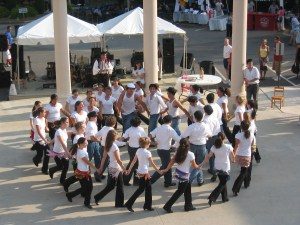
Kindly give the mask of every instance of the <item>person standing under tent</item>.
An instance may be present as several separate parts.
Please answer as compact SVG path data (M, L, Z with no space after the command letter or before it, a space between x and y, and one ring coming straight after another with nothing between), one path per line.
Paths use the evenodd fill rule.
M110 86L110 78L112 74L113 70L113 66L110 61L111 60L108 60L106 52L102 52L100 56L100 59L96 59L93 65L93 75L99 77L98 81L104 85L104 87L106 87Z

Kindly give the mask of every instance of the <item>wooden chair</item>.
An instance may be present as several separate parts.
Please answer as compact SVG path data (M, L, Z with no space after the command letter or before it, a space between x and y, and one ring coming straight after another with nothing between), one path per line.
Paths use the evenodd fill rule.
M279 106L280 110L281 108L284 104L284 87L282 86L278 86L274 87L274 94L271 99L271 107L272 109L275 103L276 105L276 102L279 102Z

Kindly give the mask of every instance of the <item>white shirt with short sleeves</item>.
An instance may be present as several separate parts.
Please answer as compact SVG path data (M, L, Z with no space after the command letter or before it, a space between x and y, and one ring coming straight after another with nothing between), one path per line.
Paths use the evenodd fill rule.
M223 50L223 58L225 59L229 59L230 57L231 52L232 54L232 46L230 45L226 45L228 46L224 45Z
M77 144L79 138L84 137L84 134L76 134L73 139L73 143L72 141L73 145Z
M101 130L97 132L95 136L99 138L101 138L101 145L104 146L105 146L106 138L107 135L110 130L114 130L114 128L112 127L104 126Z
M198 145L205 145L206 143L206 141L209 136L212 136L212 134L209 128L205 123L201 122L195 122L187 127L187 128L181 136L182 138L186 138L189 137L189 141L191 144Z
M102 105L103 109L102 107L102 114L114 114L114 111L113 106L116 101L116 99L110 96L109 99L107 99L104 97L100 99L100 101Z
M223 97L219 97L217 101L217 104L221 107L222 113L227 114L229 112L228 109L228 97L226 96L221 96ZM222 105L222 104L225 104L225 113L223 108Z
M54 106L50 103L45 106L45 109L48 113L47 120L48 122L52 122L52 123L56 121L59 121L61 117L61 110L63 107L61 103L56 103L56 105Z
M173 140L177 142L181 141L180 140L180 137L172 127L168 124L163 124L163 125L158 127L155 129L150 133L153 138L156 138L157 145L157 149L162 150L170 150L171 146L171 141Z
M71 118L74 118L75 119L75 123L79 122L83 122L86 123L87 119L87 113L86 111L82 111L82 114L77 113L79 112L74 112L71 114Z
M132 71L132 74L136 77L136 81L139 81L143 84L145 84L145 80L146 79L142 78L142 76L145 72L144 68L140 68L142 69L137 69Z
M139 148L136 153L136 155L138 159L138 167L137 172L141 174L145 174L148 173L149 167L149 158L152 157L151 152L148 150L144 148Z
M53 151L57 153L61 153L65 152L65 151L62 146L61 142L59 141L58 137L61 137L63 141L63 142L67 147L67 143L68 135L66 129L63 130L60 128L55 132L54 143Z
M91 140L91 136L95 136L98 131L97 125L95 121L89 121L87 124L85 132L85 135L87 140Z
M218 170L220 170L229 173L230 169L230 153L234 152L233 151L233 147L229 144L224 144L219 148L215 148L215 146L212 146L211 151L212 152L214 153L215 157L215 169Z
M191 161L195 160L195 156L193 152L189 151L188 152L187 156L183 163L177 165L177 169L185 173L189 173L190 171L191 165Z
M135 89L135 95L139 97L142 96L144 96L144 91L140 88L139 90Z
M119 151L119 150L118 146L114 143L113 144L109 150L108 152L109 160L109 167L116 168L120 168L120 166L117 161L115 156L115 152Z
M218 119L212 115L205 115L203 119L203 122L209 127L210 131L212 133L212 137L213 136L219 135L217 134L221 131L220 126L220 124Z
M99 109L95 106L94 105L92 109L88 109L90 108L87 106L85 106L83 110L88 114L88 113L93 111L97 113L98 114L99 113Z
M123 135L124 138L127 139L128 139L128 143L130 147L135 148L139 148L139 138L142 137L147 137L147 135L145 131L142 127L134 127L132 126L128 129L127 129Z
M251 80L257 78L257 80L252 82L249 82L249 84L259 84L260 74L259 69L258 71L257 67L253 66L254 67L250 70L247 68L245 68L243 72L244 78L248 79L246 80Z
M155 94L151 96L152 95L147 96L146 101L146 103L150 111L150 115L157 114L159 114L161 110L163 110L167 108L167 107L162 98L162 97L155 93Z
M73 96L69 96L66 101L69 105L69 112L72 113L75 111L75 103L78 101L80 101L79 95L78 97L74 99Z
M241 132L235 135L236 140L237 138L240 142L240 143L237 149L236 155L242 156L246 156L250 157L251 155L251 151L252 141L255 145L256 140L254 134L250 133L250 137L247 139L245 138L244 133L245 132Z
M202 104L199 102L197 102L195 106L189 105L189 109L188 110L189 114L193 117L194 123L195 121L194 113L197 111L202 111L200 112L204 113L204 110L203 106L204 108L203 104Z
M213 112L212 115L216 117L219 121L220 125L222 125L222 108L216 103L210 103L209 105L213 108Z
M37 142L37 141L41 141L43 140L42 137L40 137L37 131L36 125L37 126L39 126L41 135L45 138L46 136L45 127L46 129L46 124L45 120L46 121L44 117L42 118L37 117L33 119L34 133L34 138L33 140Z
M118 85L117 88L113 86L111 87L112 89L112 97L113 97L118 100L121 94L124 90L124 88L122 86Z
M89 159L88 153L86 148L82 149L78 149L76 155L77 165L77 169L80 171L85 172L89 171L89 165L85 163L82 159L85 158Z
M241 124L242 119L243 121L243 115L245 111L245 106L243 105L238 105L234 113L235 117L235 121L234 124L240 126ZM241 121L239 117L239 116L239 112L241 115Z
M105 93L103 92L102 91L100 95L99 92L97 92L96 97L96 101L99 102L104 96L105 98Z

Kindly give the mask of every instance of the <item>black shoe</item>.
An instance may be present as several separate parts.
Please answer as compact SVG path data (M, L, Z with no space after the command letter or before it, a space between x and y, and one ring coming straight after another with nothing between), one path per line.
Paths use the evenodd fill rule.
M46 175L48 175L48 173L49 175L48 170L42 170L42 173Z
M228 197L227 199L222 200L223 204L224 203L229 201Z
M207 173L211 173L209 174L214 175L215 174L213 170L211 169L206 170L209 172Z
M124 208L125 207L123 203L122 205L115 205L116 208Z
M105 175L101 175L101 177L100 177L102 180L106 178L106 176Z
M233 196L236 197L238 196L238 193L237 192L233 192Z
M134 211L131 206L130 208L129 206L125 204L124 206L126 207L128 211L133 212L134 212Z
M244 184L244 188L247 189L250 185L251 184L246 184L248 185Z
M176 184L177 183L173 182L169 184L166 184L165 182L164 187L167 188L172 186L176 186Z
M93 209L94 208L90 205L84 205L85 207L89 209Z
M193 206L192 207L188 207L183 210L187 211L192 211L197 209Z
M213 175L210 180L212 181L210 182L215 182L217 178L217 175Z
M63 187L65 192L68 192L68 188L67 185L64 184Z
M257 159L256 162L257 163L259 164L261 160L262 159Z
M131 184L129 183L125 183L122 185L127 186L131 186Z
M149 211L154 211L154 208L150 207L143 207L143 210L146 211L146 210Z
M208 203L209 205L210 208L212 203L212 202L213 201L209 199Z
M38 162L34 157L32 160L35 166L38 167Z
M53 178L53 171L52 173L50 169L49 171L49 175L52 180Z
M167 213L172 213L174 212L170 209L172 208L167 208L165 205L163 208Z
M66 193L66 196L69 202L72 202L72 199L69 195L69 193Z
M199 183L198 182L198 186L202 186L204 183L204 181L203 181Z

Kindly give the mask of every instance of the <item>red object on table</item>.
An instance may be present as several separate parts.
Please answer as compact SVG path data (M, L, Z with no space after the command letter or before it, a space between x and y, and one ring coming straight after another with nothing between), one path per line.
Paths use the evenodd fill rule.
M254 14L255 26L255 30L267 30L272 31L277 30L277 17L279 17L275 14L263 13L256 13Z
M252 13L248 13L247 22L247 30L254 30L254 14Z

